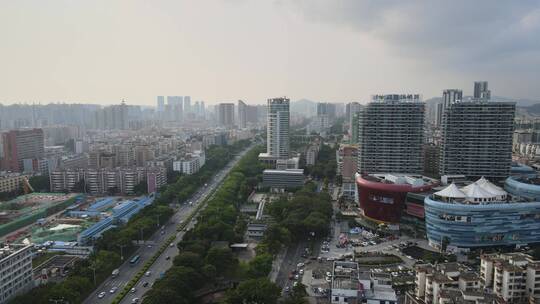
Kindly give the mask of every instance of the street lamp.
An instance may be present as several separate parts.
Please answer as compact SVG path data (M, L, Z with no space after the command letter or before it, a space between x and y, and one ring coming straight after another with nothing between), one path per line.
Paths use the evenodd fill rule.
M126 245L122 245L118 244L116 245L120 247L121 259L122 262L124 259L123 252L123 248L127 246Z
M94 265L90 266L92 267L88 267L93 270L93 275L94 287L96 284L96 269Z

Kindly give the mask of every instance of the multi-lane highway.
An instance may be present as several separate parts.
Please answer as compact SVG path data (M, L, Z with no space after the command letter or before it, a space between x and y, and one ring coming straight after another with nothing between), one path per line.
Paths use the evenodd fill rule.
M172 246L168 246L166 250L162 253L146 274L137 283L134 290L125 297L121 303L133 303L136 298L141 299L160 275L172 266L172 261L178 252L176 243L182 239L184 232L177 232L177 227L183 220L184 222L200 203L204 202L208 195L221 184L224 178L234 166L253 146L252 145L234 158L229 164L213 177L212 180L198 190L187 202L192 202L192 204L183 204L175 213L168 222L164 224L163 232L158 231L147 240L143 246L139 247L135 253L130 257L124 257L125 262L121 265L119 274L114 279L112 276L105 280L83 303L89 304L94 303L100 303L107 304L111 303L118 293L120 292L151 257L156 254L159 249L170 236L176 236ZM140 255L140 262L130 266L129 259L136 255ZM194 217L187 227L189 229L195 225L196 217ZM113 293L110 292L114 287L118 289ZM101 292L105 292L104 296L100 298Z

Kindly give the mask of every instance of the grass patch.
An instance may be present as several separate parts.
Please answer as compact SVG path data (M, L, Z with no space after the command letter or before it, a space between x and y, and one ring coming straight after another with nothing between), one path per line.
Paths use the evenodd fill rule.
M380 255L364 254L358 255L357 253L356 257L356 261L361 265L382 265L399 264L403 262L401 258L395 255L388 254L386 255Z
M46 252L35 256L32 260L32 264L33 268L35 268L43 263L52 257L58 255L63 255L66 253L62 252Z
M455 262L456 260L456 255L445 255L438 252L431 251L421 248L417 246L413 246L402 249L402 252L406 255L408 255L418 260L421 260L426 263L434 263Z

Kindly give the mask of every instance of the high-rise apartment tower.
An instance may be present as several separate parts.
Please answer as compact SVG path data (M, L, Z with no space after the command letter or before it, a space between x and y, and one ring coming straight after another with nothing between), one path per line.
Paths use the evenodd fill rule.
M515 112L515 102L492 102L484 98L489 95L480 93L481 98L470 101L451 104L444 112L442 122L442 141L440 154L439 169L441 175L461 174L471 177L484 177L494 179L505 179L509 174L511 165L513 128ZM477 88L477 83L475 83L475 96Z
M289 109L290 105L290 100L284 96L279 98L268 99L267 104L267 153L263 153L258 157L261 159L288 159L290 156L289 130L290 126L290 113Z
M404 173L421 174L423 165L422 154L424 111L424 105L418 94L394 95L375 95L372 101L359 112L358 133L359 142L358 159L358 172L363 173Z

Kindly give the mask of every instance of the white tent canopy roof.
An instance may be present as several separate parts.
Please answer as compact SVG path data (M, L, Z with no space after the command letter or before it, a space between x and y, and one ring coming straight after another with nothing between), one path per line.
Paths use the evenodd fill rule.
M483 188L485 190L499 196L504 196L508 193L501 188L495 185L488 180L483 177L481 177L478 181L474 182Z
M497 195L486 190L482 187L475 183L474 183L460 189L467 195L467 198L475 199L482 198L493 198Z
M450 185L443 189L435 193L434 194L441 197L454 198L466 198L466 194L465 194L453 183L450 184Z

